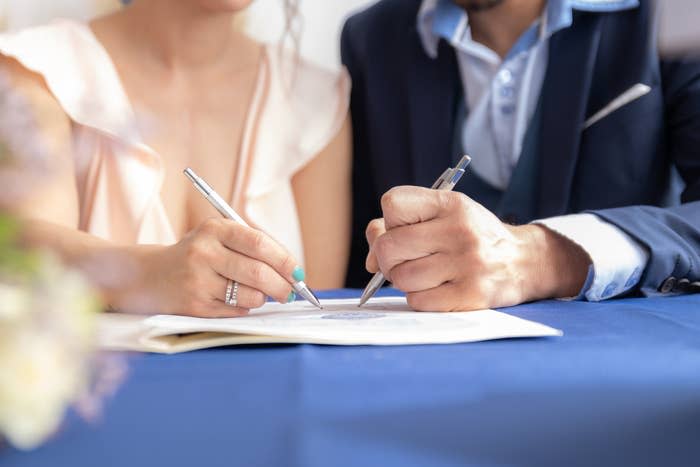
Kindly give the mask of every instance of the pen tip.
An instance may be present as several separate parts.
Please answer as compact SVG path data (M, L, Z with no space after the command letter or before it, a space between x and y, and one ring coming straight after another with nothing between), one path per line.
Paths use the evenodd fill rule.
M319 309L322 310L324 309L321 303L312 291L307 287L305 289L308 293L307 300L309 301L315 306Z

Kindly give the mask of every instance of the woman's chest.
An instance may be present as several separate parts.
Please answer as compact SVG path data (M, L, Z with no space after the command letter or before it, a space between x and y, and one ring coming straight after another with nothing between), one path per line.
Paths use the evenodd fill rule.
M147 144L160 156L163 173L160 198L177 239L181 238L185 233L198 225L206 218L217 214L183 174L185 168L190 167L200 175L226 199L230 200L233 192L238 166L242 136L237 126L225 128L220 124L206 125L202 122L192 125L172 125L169 134L154 139Z
M191 185L182 172L186 167L190 167L206 180L223 197L229 202L243 178L241 160L246 157L250 143L253 123L249 110L250 92L222 92L218 100L207 99L188 101L175 98L168 101L149 102L148 106L142 105L138 107L137 113L142 116L143 138L147 145L159 156L163 170L161 201L177 238L198 225L205 219L218 214Z

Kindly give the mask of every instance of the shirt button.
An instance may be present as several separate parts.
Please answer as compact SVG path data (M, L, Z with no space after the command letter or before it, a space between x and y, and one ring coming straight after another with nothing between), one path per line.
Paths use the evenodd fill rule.
M500 71L499 70L498 76L499 80L504 84L508 84L513 80L513 76L511 71L505 68Z
M515 94L515 89L510 86L506 86L501 88L500 89L499 93L501 97L506 98L513 98Z
M513 105L505 105L501 107L501 112L505 115L511 115L513 114L515 110L515 106Z
M677 282L676 278L672 276L671 276L664 280L664 281L658 289L661 293L666 294L670 293L675 287Z

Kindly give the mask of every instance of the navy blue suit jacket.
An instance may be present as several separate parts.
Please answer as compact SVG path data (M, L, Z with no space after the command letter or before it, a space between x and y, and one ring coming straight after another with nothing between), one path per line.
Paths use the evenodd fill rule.
M656 22L651 1L643 0L638 9L612 13L575 12L572 26L555 34L549 42L549 60L539 105L541 113L533 188L534 209L528 214L509 212L509 218L521 223L540 218L590 210L623 230L649 249L651 258L636 290L646 295L683 293L700 289L700 180L700 63L687 60L664 60L659 57L656 45ZM363 266L367 248L364 231L370 219L381 217L380 195L396 185L428 186L454 160L451 149L458 100L463 95L454 50L442 40L437 60L425 54L415 25L420 0L384 0L347 20L342 34L341 54L353 80L351 103L354 143L353 189L354 193L352 248L347 284L353 287L363 287L369 277ZM617 110L584 131L583 122L638 82L650 85L652 92Z

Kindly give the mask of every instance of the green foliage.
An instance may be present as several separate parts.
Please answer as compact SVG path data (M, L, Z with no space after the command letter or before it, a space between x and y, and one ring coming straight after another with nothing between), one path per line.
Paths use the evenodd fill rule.
M33 275L39 269L39 257L33 252L27 251L21 248L19 244L20 224L16 219L5 213L0 213L0 276L9 276L19 278Z

